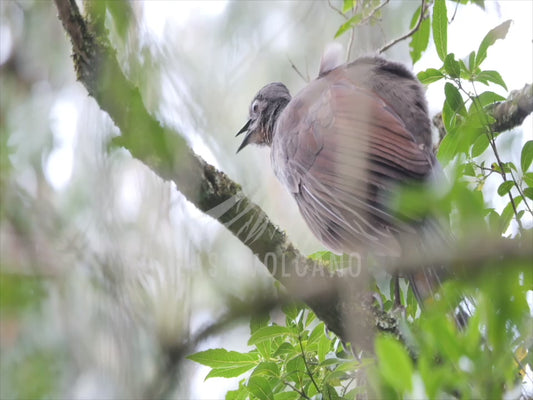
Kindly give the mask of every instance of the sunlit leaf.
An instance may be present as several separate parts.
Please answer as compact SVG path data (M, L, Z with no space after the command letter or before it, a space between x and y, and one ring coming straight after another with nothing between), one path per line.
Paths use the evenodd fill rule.
M478 136L478 137L475 141L471 149L471 155L472 157L476 157L482 154L488 147L490 143L487 134L483 134Z
M422 53L426 50L429 43L430 31L430 20L427 18L421 22L418 30L414 33L409 44L410 48L410 53L413 64L417 62L421 57ZM410 27L414 28L420 17L421 7L419 7L415 12L411 21Z
M527 172L533 160L533 140L528 140L524 145L521 152L521 168L523 172Z
M258 364L252 373L252 376L260 375L268 377L279 377L280 373L280 371L277 363L270 361L266 361Z
M502 96L498 94L491 91L485 91L480 94L475 98L479 105L482 107L493 104L493 103L505 100L506 99Z
M357 0L343 0L343 7L342 12L345 13L355 8Z
M447 29L448 25L447 12L445 0L435 0L435 3L433 7L432 28L433 32L433 38L438 55L441 60L444 61L447 54Z
M487 85L489 81L496 84L502 87L507 90L507 87L501 76L499 72L491 70L486 70L488 71L482 71L478 74L475 76L475 80L481 82Z
M429 68L428 70L422 71L417 74L417 77L421 83L427 85L431 83L435 82L443 78L444 78L444 74L440 71L436 69L432 68Z
M475 66L475 59L476 55L475 51L473 51L469 54L468 59L468 67L471 72L474 72Z
M282 392L274 393L274 400L295 400L300 398L300 395L295 391L285 391L287 392Z
M380 371L392 387L401 393L412 389L413 363L404 347L396 340L389 336L383 335L376 338L375 345Z
M505 38L507 34L509 28L512 21L511 20L507 20L491 30L487 34L482 41L478 49L475 64L476 67L479 67L481 63L486 59L487 53L488 48L494 44L496 40Z
M524 182L530 187L533 187L533 172L526 172L528 173L524 173L523 178Z
M362 14L357 14L351 18L343 24L341 25L337 31L334 36L334 38L337 38L353 27L357 25L361 20L363 18Z
M261 376L253 376L249 379L247 387L249 391L260 400L269 400L274 399L272 391L272 387L268 380Z
M289 328L283 326L275 325L259 328L254 334L252 334L248 342L248 345L253 345L263 341L272 339L276 337L283 336L293 336L297 335Z
M497 190L497 193L501 196L503 196L510 192L510 191L514 186L514 181L505 181L501 183Z
M463 99L457 88L451 83L447 82L444 89L445 89L446 101L450 107L453 112L463 115L466 115L466 110Z
M206 378L218 376L219 377L236 377L256 366L258 359L258 354L253 352L243 353L217 348L219 349L210 349L187 356L188 359L213 368Z
M459 78L461 73L461 68L459 62L455 60L455 57L453 53L451 53L446 56L444 63L444 66L445 70L451 78Z

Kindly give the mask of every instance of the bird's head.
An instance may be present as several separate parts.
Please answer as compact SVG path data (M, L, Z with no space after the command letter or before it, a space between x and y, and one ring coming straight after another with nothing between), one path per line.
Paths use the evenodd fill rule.
M277 119L291 99L291 95L285 85L278 82L265 85L255 96L250 106L249 113L249 120L237 134L237 136L245 132L244 139L237 151L238 152L250 143L254 143L260 145L271 145Z

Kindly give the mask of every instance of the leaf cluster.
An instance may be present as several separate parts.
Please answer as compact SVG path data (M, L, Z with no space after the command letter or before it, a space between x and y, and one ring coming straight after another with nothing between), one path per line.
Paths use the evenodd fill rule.
M343 346L340 340L332 334L327 332L324 323L317 320L315 314L303 305L293 303L282 308L285 318L284 325L272 322L268 314L253 316L250 323L250 337L248 341L251 350L245 353L220 349L212 349L193 354L187 358L212 368L205 378L220 377L236 377L248 372L248 376L240 381L238 389L228 392L226 399L292 399L316 397L330 399L353 398L355 394L353 383L356 379L357 372L361 373L368 365L373 364L372 360L355 361Z

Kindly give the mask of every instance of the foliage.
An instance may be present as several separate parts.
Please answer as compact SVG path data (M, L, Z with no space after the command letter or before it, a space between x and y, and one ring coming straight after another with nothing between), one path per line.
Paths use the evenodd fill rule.
M527 296L533 287L533 277L528 264L514 262L502 263L496 260L480 265L459 266L457 279L446 283L436 298L421 313L411 289L403 290L406 318L402 330L404 341L382 334L375 338L375 357L357 360L339 344L339 339L326 334L322 323L317 323L311 311L301 306L284 307L285 326L270 322L267 315L252 318L248 353L237 353L215 348L188 357L212 368L206 379L214 376L239 376L246 371L249 375L240 381L238 389L227 393L227 399L353 398L365 392L365 381L369 397L389 398L457 396L463 398L496 398L519 393L525 365L531 365L533 330ZM533 141L525 142L518 165L501 157L496 140L501 133L493 130L494 119L491 114L494 104L506 98L491 90L480 91L479 86L493 84L507 91L507 86L498 71L482 69L492 44L506 36L512 21L506 21L488 32L477 48L463 60L448 51L448 14L445 0L435 0L430 17L426 14L410 41L411 58L415 64L429 45L430 32L442 65L420 72L417 77L426 85L445 79L442 118L447 133L438 149L438 158L452 176L452 184L444 190L435 191L425 188L405 189L398 197L398 208L404 214L415 214L419 217L438 214L449 216L458 239L471 240L476 235L485 239L504 235L530 246L531 228L527 231L522 222L526 214L531 219ZM357 2L345 0L342 13L354 13L337 31L336 38L356 26L378 18L382 3L373 1ZM481 191L491 174L500 175L501 182L492 196L499 196L507 202L499 213ZM384 310L393 311L392 287L379 282L374 289L381 296ZM461 326L451 317L458 309L470 315L465 327ZM427 3L415 10L410 27L415 26L422 13L427 13ZM320 252L310 257L318 260L338 259L332 253ZM509 228L513 219L519 227L511 233Z
M330 399L354 396L356 392L353 383L358 378L357 373L375 362L371 359L355 361L343 346L340 340L332 334L328 334L325 327L308 308L301 304L294 303L282 308L285 319L283 326L270 321L269 315L257 315L252 318L250 324L250 338L247 344L253 348L247 354L221 349L211 349L191 355L187 358L212 368L206 378L219 377L237 377L250 370L248 377L240 381L238 389L228 392L227 399L257 398L262 399L296 399L301 397L308 398L318 395Z

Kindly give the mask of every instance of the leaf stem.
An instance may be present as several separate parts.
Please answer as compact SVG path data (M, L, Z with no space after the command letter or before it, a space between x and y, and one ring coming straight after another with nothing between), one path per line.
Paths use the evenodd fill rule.
M299 333L298 338L298 340L300 347L304 363L305 367L310 378L318 393L319 391L320 393L320 389L316 382L310 369L307 362L301 339L301 335Z
M462 86L459 79L457 82L459 87L470 99L476 108L480 115L485 116L486 121L485 121L487 129L484 134L486 134L500 170L499 172L504 182L508 181L507 176L504 169L504 164L501 159L500 155L495 142L495 137L494 132L485 114L482 113L482 108L479 103L478 96L474 82L471 82L475 97L468 93ZM513 197L509 190L508 196L513 209L514 214L519 227L520 232L523 232L524 228L519 216L517 207ZM517 188L519 186L514 178L514 175L511 173L512 180ZM519 191L519 192L523 198L523 194Z

